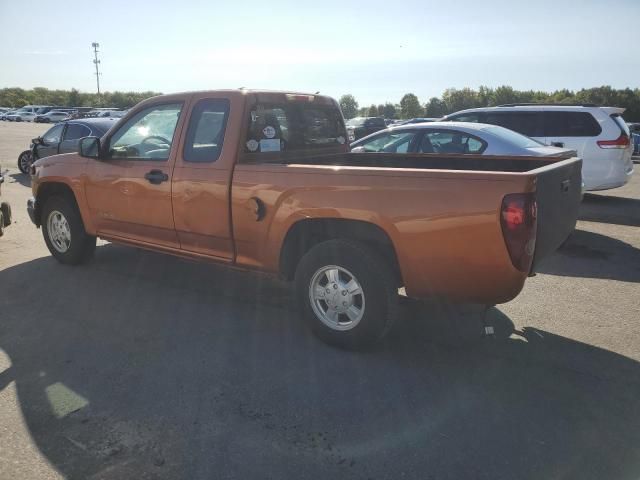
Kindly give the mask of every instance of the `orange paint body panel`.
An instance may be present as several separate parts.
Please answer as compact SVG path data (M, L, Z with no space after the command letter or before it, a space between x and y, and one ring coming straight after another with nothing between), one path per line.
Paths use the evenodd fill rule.
M520 292L528 274L514 267L501 228L501 204L506 194L537 192L536 167L514 171L484 171L318 164L308 158L321 154L344 154L349 150L345 138L338 136L334 144L299 150L300 162L278 153L267 153L267 149L287 148L283 137L296 128L281 121L281 131L265 129L266 139L250 143L250 122L263 105L305 102L326 109L338 109L335 100L317 95L297 97L284 93L241 90L224 90L170 95L153 98L139 104L101 139L101 148L109 152L111 138L142 112L157 105L178 104L182 105L166 159L122 159L105 152L98 158L85 158L77 154L58 155L37 161L32 183L36 206L50 185L64 185L73 192L87 232L107 239L167 253L280 274L281 257L287 234L296 223L312 219L334 219L362 222L376 226L388 237L395 253L402 281L409 296L422 298L436 296L457 300L491 304L509 301ZM189 123L205 100L228 102L222 146L213 162L193 162L187 156ZM148 180L149 173L165 175L159 184ZM554 160L570 169L572 160ZM281 143L272 141L271 135L283 135ZM257 158L254 152L257 147L266 149ZM510 158L510 162L532 160ZM373 157L344 157L357 160ZM216 146L221 140L209 140Z

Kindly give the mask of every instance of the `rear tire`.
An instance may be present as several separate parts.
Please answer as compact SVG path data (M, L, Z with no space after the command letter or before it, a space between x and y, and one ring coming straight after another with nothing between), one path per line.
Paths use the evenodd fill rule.
M305 317L314 333L325 342L331 345L350 350L357 350L370 347L382 339L390 329L397 315L397 281L394 271L388 263L374 251L359 242L344 240L328 240L317 245L304 255L297 267L295 276L296 296Z
M1 238L4 234L4 228L5 227L4 220L4 214L0 209L0 236Z
M9 226L12 222L12 213L10 205L7 203L4 203L0 204L0 211L3 215L4 218L3 221L0 221L0 224L4 226Z
M30 168L32 161L33 156L32 151L28 150L21 153L18 158L17 165L21 173L25 174L29 174Z
M42 230L45 242L52 255L61 263L69 265L76 265L84 263L92 257L96 246L96 237L87 234L79 211L76 204L66 196L51 196L44 204L41 218Z

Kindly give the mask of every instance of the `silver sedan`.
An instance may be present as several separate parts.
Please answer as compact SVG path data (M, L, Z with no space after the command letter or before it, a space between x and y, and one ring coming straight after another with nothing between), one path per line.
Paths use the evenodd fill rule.
M547 146L533 139L508 129L498 126L478 123L456 122L428 122L430 123L414 124L387 128L363 138L351 144L351 151L355 153L368 152L407 153L464 154L501 155L555 156L570 153L569 149Z

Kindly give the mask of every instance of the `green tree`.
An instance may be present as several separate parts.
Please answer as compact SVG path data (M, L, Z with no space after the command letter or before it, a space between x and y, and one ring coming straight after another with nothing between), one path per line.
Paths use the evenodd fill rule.
M397 115L396 111L396 107L391 103L387 102L382 107L382 111L380 115L388 119L395 119ZM379 108L380 110L380 105Z
M358 113L358 103L355 99L353 95L349 94L344 94L346 95L341 96L339 100L339 104L345 119L349 119L355 117Z
M447 111L446 104L440 99L436 97L432 97L426 105L425 108L425 117L438 118L442 117L448 113L452 113Z
M401 118L406 119L411 118L418 117L422 114L423 110L421 106L417 96L412 93L406 93L402 98L400 102L401 114Z
M377 117L378 115L378 109L376 105L372 104L369 108L367 112L367 116L373 117Z

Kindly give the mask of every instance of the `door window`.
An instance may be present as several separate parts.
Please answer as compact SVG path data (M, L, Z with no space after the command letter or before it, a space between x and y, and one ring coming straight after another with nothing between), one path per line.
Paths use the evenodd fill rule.
M487 145L484 141L477 137L463 132L452 130L425 130L420 147L420 153L466 154L479 154L483 152Z
M48 131L47 131L43 137L43 142L47 145L56 144L60 142L64 125L57 125L52 128Z
M110 140L110 155L114 158L126 159L168 161L176 127L182 107L182 103L154 105L139 112L131 118L113 134Z
M198 102L192 112L186 137L183 155L185 161L190 162L215 162L219 157L222 148L229 111L229 101L226 99L206 99Z
M63 138L65 141L76 140L90 135L91 132L89 128L84 125L72 123L68 125Z
M411 143L416 135L416 131L404 131L402 132L387 132L358 145L363 147L366 152L408 153Z

